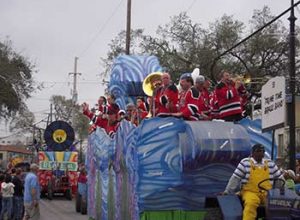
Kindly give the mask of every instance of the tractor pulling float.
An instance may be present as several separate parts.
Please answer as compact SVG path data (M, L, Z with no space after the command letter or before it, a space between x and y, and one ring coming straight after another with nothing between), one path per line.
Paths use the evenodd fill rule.
M44 134L44 139L47 146L45 151L39 151L38 156L39 170L38 175L41 188L41 194L51 200L57 195L63 195L67 200L72 200L72 195L77 193L78 165L78 152L74 151L72 146L74 139L74 131L72 127L67 123L63 121L55 121L50 124L47 127Z

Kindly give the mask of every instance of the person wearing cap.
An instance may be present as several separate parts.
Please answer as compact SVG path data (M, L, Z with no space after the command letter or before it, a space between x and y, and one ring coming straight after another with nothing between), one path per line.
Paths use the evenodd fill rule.
M232 122L238 121L243 118L242 117L242 110L240 98L234 82L231 78L231 76L229 72L224 70L220 73L219 77L221 80L217 85L215 90L218 102L219 110L219 118L224 120L227 121L234 121Z
M210 115L209 95L208 88L206 87L210 85L205 81L207 81L203 75L200 75L196 77L195 81L195 85L196 89L200 92L199 102L198 105L199 111L206 117L202 118L205 120L208 120Z
M170 116L170 113L174 113L177 112L178 98L178 90L174 83L171 80L170 74L166 72L164 72L161 77L162 85L157 90L155 100L157 110L156 115L162 117L166 116Z
M118 118L118 113L120 110L117 104L113 103L110 103L112 104L108 107L107 118L107 123L104 129L105 129L106 133L112 138L113 138L118 128L119 124Z
M266 199L267 193L265 190L261 190L258 186L260 182L266 179L275 179L281 177L281 172L273 161L265 158L264 157L265 150L263 145L259 144L255 144L252 148L252 152L250 157L242 159L235 170L228 183L224 192L224 194L232 194L241 189L241 195L244 205L243 216L243 220L255 220L257 215L257 208L260 204L264 204ZM266 181L260 185L267 190L271 189L273 182L269 181Z
M175 113L172 113L173 116L178 117L182 117L186 120L198 121L201 118L198 106L198 102L200 95L199 91L193 86L193 80L190 74L186 73L181 76L180 80L180 84L182 89L181 93L179 95L179 101L178 106L179 104L179 112Z
M30 166L30 172L26 175L25 179L24 190L24 209L25 207L24 214L24 220L36 220L40 219L39 201L40 199L40 188L38 180L37 174L39 167L37 164L33 163Z

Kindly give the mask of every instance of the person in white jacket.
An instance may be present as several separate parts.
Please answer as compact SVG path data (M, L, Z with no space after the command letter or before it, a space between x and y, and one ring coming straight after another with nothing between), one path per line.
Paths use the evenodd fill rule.
M5 180L1 185L2 203L2 208L0 218L0 220L3 220L4 218L5 213L7 213L7 217L8 219L12 219L13 200L14 188L14 184L12 183L12 179L11 175L7 174L6 173Z

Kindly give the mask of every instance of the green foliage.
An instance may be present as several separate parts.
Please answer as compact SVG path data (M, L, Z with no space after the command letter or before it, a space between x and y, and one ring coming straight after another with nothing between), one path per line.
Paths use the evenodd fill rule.
M33 125L35 121L35 117L33 113L26 108L22 108L22 110L18 111L18 113L11 119L9 127L10 127L10 131L22 130L25 132L31 132L33 129Z
M3 42L5 43L0 42L0 118L8 118L16 114L17 112L21 113L27 111L25 100L30 97L31 94L34 90L39 88L35 83L33 79L33 75L35 71L35 67L29 62L27 58L18 53L13 50L12 45L10 41Z
M63 120L71 124L76 134L78 139L82 140L86 138L88 135L88 126L89 120L82 114L80 110L80 106L76 104L75 106L71 99L67 99L63 96L55 95L56 96L52 96L50 102L53 104L54 108L54 112L55 120Z
M203 28L200 23L193 22L189 16L184 12L171 18L170 22L157 28L156 36L143 34L143 30L132 31L132 35L133 39L132 44L133 52L130 54L147 54L156 55L159 59L162 66L167 68L171 74L175 82L183 72L190 72L196 67L200 68L202 74L216 82L216 75L223 69L227 69L234 74L244 75L245 74L257 77L284 75L288 72L288 46L287 31L282 22L278 20L250 39L225 55L218 58L218 56L236 44L242 39L261 27L274 18L267 6L261 10L255 10L248 27L242 22L233 18L233 16L224 15L219 19L210 24L208 28ZM124 52L125 44L125 31L122 31L110 44L110 50L104 64L108 73L113 59Z

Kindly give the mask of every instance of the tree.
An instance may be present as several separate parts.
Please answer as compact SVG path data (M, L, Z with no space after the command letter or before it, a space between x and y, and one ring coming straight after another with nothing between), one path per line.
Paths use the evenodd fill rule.
M33 75L35 72L35 66L29 62L27 58L18 53L13 50L11 41L7 41L3 43L0 41L0 118L8 118L14 115L18 112L21 113L27 111L27 107L25 103L25 100L30 97L31 93L40 87L33 81Z
M54 108L54 112L55 120L63 120L71 124L76 134L78 139L81 140L85 139L88 135L88 127L89 121L80 111L80 106L76 104L75 106L72 100L73 99L66 99L66 97L56 95L58 96L52 96L50 102L53 104ZM74 113L74 118L72 118L72 117Z
M32 131L33 125L35 121L35 117L33 113L27 108L22 108L22 110L20 111L11 119L10 124L10 131L22 130L30 132Z
M215 81L217 73L222 69L227 69L235 74L250 74L253 78L258 77L282 75L287 72L288 58L288 45L287 36L287 32L280 19L238 47L230 51L222 57L219 56L237 43L243 38L264 25L274 17L267 6L261 10L255 10L250 21L250 25L247 30L243 22L234 19L233 16L224 15L221 18L210 24L208 28L203 28L200 23L194 23L185 12L171 18L170 22L164 25L158 27L155 37L139 33L138 38L143 40L133 40L135 51L141 54L147 54L156 55L159 59L162 66L168 68L169 72L172 73L173 80L177 80L180 74L186 72L190 72L196 67L200 67L201 73ZM106 60L112 61L119 53L118 48L125 48L125 38L122 34L118 35L112 42L119 42L116 44L110 44L109 56Z
M104 66L104 72L101 74L105 77L107 76L110 70L112 65L115 58L120 55L125 54L126 34L126 30L122 30L113 40L112 38L111 43L109 43L110 50L108 51L107 56L106 58L101 58L101 60ZM137 54L141 53L139 46L138 46L140 41L142 40L143 33L143 29L138 29L134 30L131 30L131 39L130 46L132 55L133 54Z
M235 57L239 60L243 67L243 71L248 73L254 77L262 77L266 75L273 76L281 75L285 75L288 71L288 62L289 64L288 55L289 49L287 31L280 20L278 20L271 24L258 34L251 38L244 44L240 47L229 53ZM269 8L265 6L262 10L255 10L251 20L250 21L250 31L252 32L261 27L274 18L274 17L271 13Z

